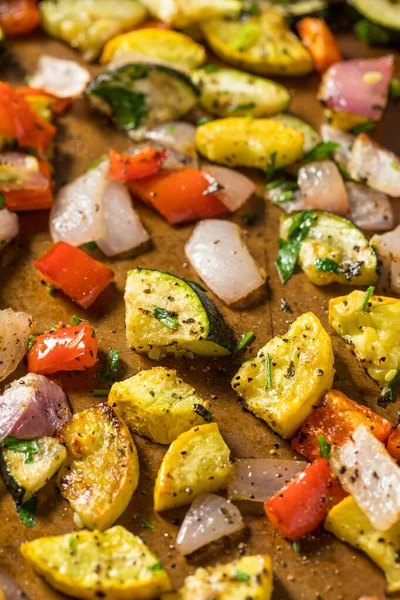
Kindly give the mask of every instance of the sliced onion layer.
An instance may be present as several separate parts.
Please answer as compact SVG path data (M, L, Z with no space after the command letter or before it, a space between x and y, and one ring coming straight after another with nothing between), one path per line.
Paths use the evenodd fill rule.
M348 441L340 447L331 448L330 465L332 470L345 490L353 496L358 505L363 511L376 529L383 531L387 530L399 520L400 514L400 469L394 459L390 456L385 447L365 426L359 426Z
M145 137L154 143L159 147L171 150L172 152L163 165L164 169L184 168L185 167L199 168L199 160L196 145L196 127L189 123L177 121L173 121L161 124L146 132Z
M298 182L306 207L320 209L342 215L346 215L348 211L348 199L343 180L337 167L333 161L320 161L307 164L299 169L298 178Z
M211 164L202 164L201 170L212 176L223 188L215 194L223 204L227 207L229 211L234 212L240 208L256 191L256 186L253 181L241 173L229 168Z
M275 459L253 458L244 458L235 460L234 469L234 476L228 486L228 497L232 500L245 500L257 502L264 502L271 497L277 492L290 480L307 466L306 461Z
M333 156L336 162L341 163L346 168L351 155L351 151L352 145L355 139L355 136L349 133L330 126L331 125L324 124L321 128L321 134L324 142L331 142L339 144L339 148L333 152Z
M367 231L385 231L389 230L393 227L394 217L391 203L387 195L362 184L347 181L345 185L348 196L349 206L349 218L360 228Z
M295 211L304 210L306 207L304 198L299 190L291 190L290 200L286 200L286 184L282 184L274 188L265 192L265 198L269 200L272 204L276 204L283 212L289 213Z
M42 55L39 59L37 68L29 82L30 87L43 89L43 90L60 98L66 98L78 96L82 94L91 78L89 71L74 61L57 58L45 55Z
M6 208L0 209L0 250L15 237L19 234L19 223L18 218L16 214L11 212Z
M400 224L394 230L381 235L374 235L371 240L371 244L373 244L377 251L382 264L381 275L378 283L377 290L386 293L390 291L400 294Z
M13 309L10 308L0 311L0 381L2 381L10 374L14 371L26 353L28 346L28 339L31 334L32 319L30 315L24 312L15 312Z
M16 190L31 190L42 191L48 189L48 179L41 173L38 161L35 157L21 153L15 152L10 152L6 153L0 153L0 192L4 192Z
M265 283L265 279L261 274L259 269L249 252L242 238L241 229L235 224L225 220L207 219L198 223L194 229L191 237L185 247L186 254L194 269L212 291L227 304L231 304L245 297Z
M206 493L197 497L193 502L189 510L186 514L178 534L175 545L179 552L184 555L188 555L202 547L224 536L228 536L238 532L244 528L244 524L240 511L228 500L215 494L210 493Z
M30 600L30 598L12 577L6 573L0 570L0 600Z

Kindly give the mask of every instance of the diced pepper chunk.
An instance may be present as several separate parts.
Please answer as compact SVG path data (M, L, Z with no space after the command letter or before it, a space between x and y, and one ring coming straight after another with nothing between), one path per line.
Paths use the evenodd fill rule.
M303 43L310 52L313 58L315 68L321 75L331 66L337 62L344 60L336 39L332 32L324 20L318 18L306 17L297 24L297 29Z
M387 442L387 449L390 454L394 458L398 461L400 461L400 426L398 426L390 435Z
M41 210L48 209L52 206L53 200L53 188L50 169L48 163L45 161L39 161L39 168L41 172L48 180L48 185L46 189L42 190L33 190L27 189L6 191L2 192L8 209L15 212L22 211Z
M37 27L40 21L40 14L38 9L36 0L2 0L0 3L0 27L6 36L10 36L24 34Z
M115 150L111 149L109 154L110 162L109 176L113 179L130 181L145 178L158 173L163 163L166 159L168 155L167 151L149 147L143 147L138 153L131 155L116 152Z

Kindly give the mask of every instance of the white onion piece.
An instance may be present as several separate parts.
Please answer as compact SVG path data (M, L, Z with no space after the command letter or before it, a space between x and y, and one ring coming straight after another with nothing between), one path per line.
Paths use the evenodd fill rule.
M362 182L377 190L394 197L400 196L400 160L396 155L373 140L366 134L359 134L353 144L351 156L348 166L349 173L354 180Z
M121 253L126 252L140 245L149 239L149 235L143 226L139 217L132 207L132 201L130 195L124 182L110 179L106 186L103 199L106 233L104 237L95 241L99 247L106 256L114 256Z
M347 132L335 128L329 125L325 124L321 126L321 135L324 142L331 142L339 144L340 147L332 153L335 161L342 164L346 168L351 155L351 151L352 145L355 139L355 136Z
M329 461L332 470L345 490L354 497L355 501L369 519L374 527L381 531L385 531L397 522L400 516L400 469L394 459L390 456L385 447L365 426L359 426L348 441L340 447L332 448Z
M14 579L6 573L2 571L0 571L0 600L29 600L28 595L22 589ZM3 596L1 593L3 591Z
M288 200L282 201L280 198L282 193L285 192L286 184L282 184L270 190L266 190L265 194L265 198L269 200L273 204L277 205L283 212L289 213L293 211L304 210L306 207L305 203L304 198L299 190L293 190L292 192L294 197L292 200Z
M185 247L187 257L198 274L213 292L229 305L245 297L264 284L265 280L242 239L240 226L224 220L207 219L198 223L195 227L191 237Z
M145 137L151 141L161 145L161 147L173 150L177 159L182 163L181 168L184 166L188 167L199 168L199 160L196 147L196 127L189 123L177 121L173 121L161 124L146 132ZM175 168L168 163L168 157L163 166L166 169Z
M241 514L237 507L224 498L212 493L206 493L197 497L186 514L178 534L175 546L180 553L184 555L190 554L202 547L222 537L231 535L243 529L244 525Z
M74 61L61 59L45 55L42 55L39 59L37 68L29 82L29 86L33 88L40 88L60 98L65 98L78 96L83 93L87 85L91 78L89 71Z
M221 202L232 212L238 210L255 192L257 188L253 181L241 173L229 168L211 164L202 164L201 170L209 174L224 188L215 194Z
M382 272L376 288L377 291L386 293L390 291L400 294L400 224L394 230L381 235L374 235L371 239L371 244L375 245L380 259L382 263Z
M235 460L233 478L228 485L228 498L232 500L245 500L257 502L264 502L271 497L277 492L290 480L308 465L305 461L275 459L253 458L244 458Z
M32 321L31 316L23 312L15 312L13 309L9 308L0 311L0 381L3 381L8 375L14 371L27 351L28 343L28 339L31 334L31 329Z
M386 231L392 229L394 222L394 217L391 203L387 195L362 184L351 182L346 182L345 185L348 196L349 206L349 218L360 228L367 231Z
M299 169L298 178L298 183L306 206L313 208L320 209L332 212L336 214L345 215L348 211L348 200L346 191L343 180L337 167L332 161L320 161L307 164Z
M106 234L103 204L103 196L108 181L107 174L109 166L108 161L104 161L60 190L50 214L50 228L51 236L54 242L64 241L76 246L103 238Z
M25 190L34 190L41 191L47 189L49 184L48 179L41 173L38 161L36 157L17 152L9 152L7 153L0 153L0 191Z
M19 223L18 218L16 214L11 212L6 208L0 209L0 249L4 247L8 243L15 237L19 234Z

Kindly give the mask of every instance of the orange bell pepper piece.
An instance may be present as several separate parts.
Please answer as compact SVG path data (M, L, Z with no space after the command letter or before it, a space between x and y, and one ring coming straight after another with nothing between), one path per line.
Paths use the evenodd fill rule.
M305 17L297 25L298 32L302 41L313 57L315 68L319 74L323 74L327 69L335 63L343 60L343 57L335 37L326 23L323 19L309 17Z

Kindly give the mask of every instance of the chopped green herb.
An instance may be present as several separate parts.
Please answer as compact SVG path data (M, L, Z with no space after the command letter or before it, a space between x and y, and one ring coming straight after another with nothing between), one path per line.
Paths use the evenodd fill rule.
M164 130L165 133L169 134L173 133L176 129L177 125L168 125Z
M297 261L301 245L307 236L314 219L314 215L309 211L305 210L298 215L290 227L288 234L288 241L281 239L279 241L279 250L276 265L280 276L283 283L286 284L293 274Z
M276 168L276 161L277 153L276 151L270 154L270 158L266 171L266 176L268 180L271 179L275 172Z
M212 64L208 64L201 67L201 71L202 70L207 73L213 73L219 71L220 67L218 65Z
M393 161L391 164L391 168L394 170L399 171L400 169L398 163L397 163Z
M328 258L317 258L314 263L318 272L332 272L336 274L340 274L341 273L341 269L339 265L335 260Z
M301 551L301 547L300 540L296 539L298 540L294 540L292 544L293 548L293 549L296 553L300 553Z
M200 119L196 122L196 125L199 126L206 124L215 120L213 117L204 117Z
M246 582L250 580L250 575L244 572L239 570L235 570L233 573L233 577L237 580L241 582Z
M266 369L266 380L265 389L270 389L272 386L272 361L269 353L266 353L265 357Z
M361 123L355 127L352 131L353 135L357 135L371 131L376 128L376 123L371 121L368 121Z
M279 178L278 178L271 181L266 184L266 189L269 190L275 189L277 187L285 183L286 179L283 177Z
M260 15L261 13L261 11L257 3L255 2L252 3L252 4L244 9L244 13L246 13L250 15Z
M0 194L0 208L3 208L5 205L5 199L3 194Z
M85 243L85 245L90 252L94 252L98 247L97 243L94 241L89 242Z
M347 170L345 166L341 163L340 162L336 164L342 176L345 180L351 180L352 178L350 174Z
M366 311L368 308L369 302L372 295L374 291L374 286L369 286L366 292L365 293L362 305L362 311Z
M175 329L179 326L179 321L177 313L168 311L157 306L154 310L154 316L161 324L170 329Z
M289 190L284 190L277 195L272 201L274 204L279 203L291 201L295 199L295 194L293 191Z
M195 404L193 408L194 412L195 412L204 419L207 423L211 422L213 418L212 413L203 406L204 405L199 404Z
M29 146L25 146L23 149L23 151L27 154L31 155L32 156L36 156L36 152L34 148Z
M69 548L71 551L75 551L77 547L77 542L76 538L72 537L69 540L68 544Z
M395 398L394 397L394 389L397 382L400 378L400 370L399 370L391 381L388 387L389 391L389 398L391 402L394 402Z
M328 141L329 142L322 142L320 143L308 152L307 152L303 158L303 162L311 162L323 157L324 157L338 149L340 145L336 143Z
M202 194L203 196L207 196L208 195L213 194L225 188L215 180L214 180Z
M184 278L184 281L189 284L193 286L193 285L198 288L202 291L206 293L208 293L208 290L205 288L199 283L195 281L188 279Z
M260 35L260 31L258 27L251 23L247 23L242 27L240 31L232 41L230 45L236 50L240 51L244 51L248 49L255 44L258 39Z
M96 159L89 164L87 168L88 171L92 170L98 166L101 160L102 159Z
M154 527L151 522L147 520L144 516L138 516L138 520L142 525L144 527L150 530L150 531L154 531Z
M242 338L237 345L233 352L233 356L234 356L239 352L246 346L248 345L248 344L254 336L255 335L253 331L248 331Z
M246 226L250 226L254 225L257 221L258 220L258 216L255 214L245 214L241 216L241 218L243 222Z
M326 437L323 435L317 436L317 438L320 449L320 457L322 458L329 459L331 447L326 440Z
M106 389L93 389L92 391L92 395L96 397L99 397L108 396L110 392L110 390Z
M396 78L393 78L390 83L389 94L391 99L396 100L400 100L400 79Z
M36 526L36 521L34 517L36 510L36 496L34 496L22 505L16 505L17 511L19 515L21 522L26 526L30 528Z
M46 283L46 290L49 294L53 294L52 293L56 288L56 286L50 283Z
M104 368L98 372L97 376L97 380L101 383L105 383L110 386L115 382L115 377L119 367L119 350L110 350L107 356L106 362Z
M2 182L13 183L18 181L18 177L14 175L6 173L1 173L0 171L0 181Z
M53 332L58 330L58 326L57 326L54 324L50 324L49 329L49 330Z
M87 322L87 319L85 319L81 318L76 315L72 315L71 319L75 324L79 326L82 322Z
M146 96L144 93L137 93L114 84L110 83L97 86L93 93L101 98L110 106L116 123L118 127L125 130L136 129L138 128L143 118L148 116Z
M35 338L33 335L30 335L28 338L27 352L28 350L29 352L32 348L34 344Z
M227 111L230 112L234 112L246 110L250 110L255 107L255 104L253 103L248 103L246 104L232 104L227 107Z
M39 453L39 448L38 444L36 440L25 440L16 438L12 436L7 436L3 441L1 445L8 449L25 454L25 460L24 462L28 464L33 462L33 455Z
M153 571L157 571L164 570L163 566L160 560L152 565L148 566L147 569Z
M354 31L359 39L368 45L372 46L379 45L385 45L389 44L391 39L389 31L385 28L378 25L372 22L367 19L363 19L356 22L354 26Z

